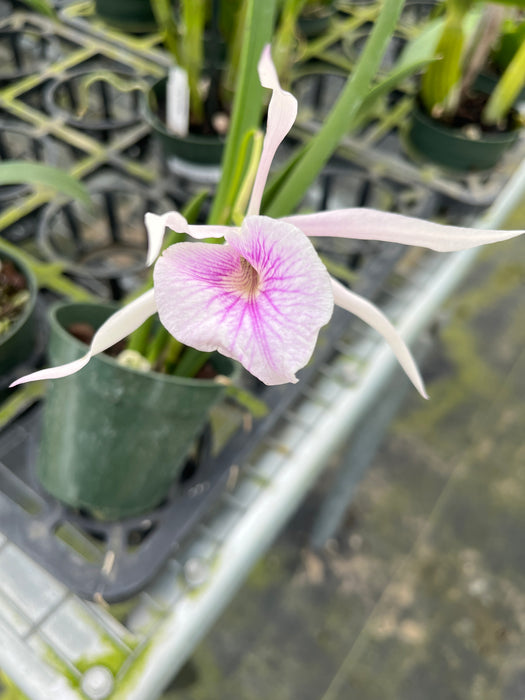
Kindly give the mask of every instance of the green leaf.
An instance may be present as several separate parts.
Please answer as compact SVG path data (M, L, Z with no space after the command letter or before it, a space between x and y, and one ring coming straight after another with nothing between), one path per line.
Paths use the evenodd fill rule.
M397 66L381 81L371 89L363 101L355 120L356 124L360 123L364 120L380 98L388 94L398 85L404 80L428 64L429 59L425 59L409 64L404 62L402 66ZM349 124L349 129L354 128L354 123Z
M445 22L443 16L429 21L417 36L406 44L396 64L400 70L403 66L431 60L435 57L436 51L443 29Z
M482 122L486 124L497 124L503 120L507 115L521 90L525 84L525 41L514 56L491 95L482 115Z
M90 196L84 185L75 178L61 169L41 164L22 161L5 161L0 163L0 184L34 184L49 187L73 199L78 199L90 207L91 203Z
M208 223L221 224L229 222L238 191L232 186L234 175L238 165L238 159L246 132L258 128L263 104L263 89L258 81L257 67L264 45L270 42L272 37L276 0L246 0L244 38L240 59L231 120L222 167L222 175L209 218Z
M378 70L395 28L403 5L403 0L386 0L353 73L320 130L311 141L308 148L275 197L267 213L275 218L286 215L295 209L310 186L329 159L348 130L348 125L357 115L370 88L371 83Z
M423 103L428 113L432 114L434 108L438 105L446 109L449 105L452 92L460 82L462 71L461 61L464 43L463 17L455 13L447 17L441 36L436 48L436 56L439 60L429 66L422 79L420 95Z

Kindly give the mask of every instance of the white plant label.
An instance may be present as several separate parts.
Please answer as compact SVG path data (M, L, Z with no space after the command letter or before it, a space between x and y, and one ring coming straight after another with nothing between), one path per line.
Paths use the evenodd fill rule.
M174 66L170 68L168 77L166 93L166 121L168 129L177 135L182 137L187 136L189 129L190 101L189 86L187 72L182 68L178 66Z

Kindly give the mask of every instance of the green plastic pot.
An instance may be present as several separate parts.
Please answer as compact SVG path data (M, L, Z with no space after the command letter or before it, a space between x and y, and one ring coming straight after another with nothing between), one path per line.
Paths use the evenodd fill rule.
M166 76L152 86L146 95L145 116L156 138L160 143L164 157L168 158L173 156L193 164L216 166L221 165L225 142L225 138L215 135L208 135L190 134L184 137L178 136L169 131L159 116L159 105L164 105L166 100L166 92L167 78Z
M29 294L29 298L20 314L5 333L0 334L0 375L8 375L13 368L27 360L35 350L37 326L35 309L38 289L36 279L31 269L15 254L0 249L0 259L11 260L16 268L26 278Z
M319 37L328 30L330 23L336 12L335 8L321 5L316 11L310 13L306 12L299 16L298 21L298 28L301 34L308 39L313 39Z
M410 142L417 152L427 159L446 168L462 172L491 169L495 166L507 150L517 141L519 134L518 128L503 133L483 133L479 139L469 138L463 129L449 127L431 118L417 106L412 113L412 121L408 136Z
M222 397L225 390L223 386L211 380L180 378L152 372L142 372L124 367L107 355L97 355L77 374L50 382L44 408L43 429L37 469L38 478L45 489L59 500L75 508L84 508L99 519L116 520L150 511L162 502L182 472L188 452L207 424L209 408ZM55 306L50 313L50 333L49 358L52 365L68 362L86 353L86 346L67 332L70 323L83 322L99 327L116 308L112 306L84 303L65 303ZM219 374L231 375L235 364L226 358L216 354L213 361Z
M130 33L144 33L156 31L157 26L151 5L149 0L95 0L95 13L108 24L114 27Z

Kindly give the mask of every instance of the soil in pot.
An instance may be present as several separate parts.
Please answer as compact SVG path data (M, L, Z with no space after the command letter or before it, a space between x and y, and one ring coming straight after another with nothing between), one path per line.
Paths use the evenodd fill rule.
M461 172L490 169L496 165L505 152L519 137L520 119L517 112L512 111L503 124L494 125L482 125L481 115L489 96L482 93L472 93L465 98L452 118L439 120L428 115L421 106L417 105L412 113L412 123L408 134L409 140L418 152L429 160L447 168Z
M34 311L36 300L36 283L31 273L9 256L0 252L0 375L6 374L17 365L22 363L30 356L34 349L34 338L35 330Z
M24 308L30 297L30 293L27 280L21 272L17 269L12 261L7 259L0 258L0 339L8 331L23 312Z

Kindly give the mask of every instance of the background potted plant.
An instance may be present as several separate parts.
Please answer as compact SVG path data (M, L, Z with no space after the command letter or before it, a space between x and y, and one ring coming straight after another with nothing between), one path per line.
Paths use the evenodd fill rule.
M37 328L35 310L37 295L37 279L23 253L18 251L16 246L0 238L0 374L10 378L14 369L29 359L34 352ZM89 204L89 197L83 186L75 179L60 169L42 164L13 160L0 162L0 185L38 185L48 187L68 196L78 198Z
M229 126L231 106L239 59L239 52L246 21L246 4L240 0L229 1L221 0L182 0L174 5L168 0L152 0L151 4L166 47L174 60L167 76L154 84L147 94L145 110L146 116L166 156L195 164L218 166L222 157L225 137Z
M15 367L25 362L34 352L36 328L35 311L37 292L36 280L30 268L25 265L24 260L13 251L5 249L0 239L0 378L5 375L10 376Z
M434 43L432 54L435 60L428 64L422 75L418 100L409 134L409 140L415 148L429 159L443 166L462 171L486 169L493 167L518 137L523 120L513 107L516 99L525 84L525 41L515 52L491 93L483 92L475 81L488 64L491 54L501 35L505 13L504 8L494 5L483 5L480 10L473 0L446 0L444 17L437 32L432 27L433 37L426 33L427 49ZM421 46L421 36L418 41Z

